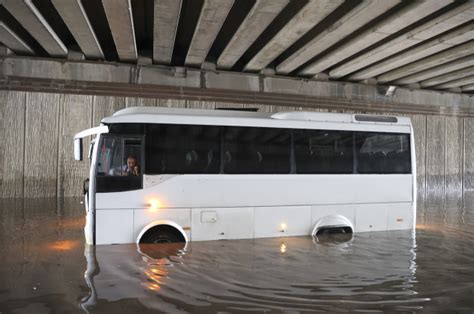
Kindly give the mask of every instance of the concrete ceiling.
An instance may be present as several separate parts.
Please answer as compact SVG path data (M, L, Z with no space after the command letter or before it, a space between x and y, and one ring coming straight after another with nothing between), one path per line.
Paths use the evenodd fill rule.
M474 1L432 0L421 1L385 0L153 0L0 0L0 40L9 52L22 56L62 59L81 59L112 62L156 64L265 74L373 84L393 85L432 90L446 90L459 93L474 93Z

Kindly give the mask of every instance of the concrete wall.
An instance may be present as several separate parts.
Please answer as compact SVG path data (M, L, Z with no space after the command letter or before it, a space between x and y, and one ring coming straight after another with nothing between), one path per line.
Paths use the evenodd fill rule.
M0 91L0 198L10 198L65 197L80 196L83 179L87 177L88 162L77 162L73 160L72 138L75 133L86 128L97 125L101 119L122 108L139 105L195 108L258 107L263 111L302 110L301 108L248 104L234 104L202 101L101 96L43 93L12 91ZM414 125L416 137L419 200L434 204L474 204L474 118L459 118L451 116L409 115Z

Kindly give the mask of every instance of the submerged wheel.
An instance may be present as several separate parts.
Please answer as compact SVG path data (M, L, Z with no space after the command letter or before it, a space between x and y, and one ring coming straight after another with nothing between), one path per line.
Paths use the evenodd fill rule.
M172 243L185 242L183 235L179 231L174 228L170 226L162 225L164 226L157 226L152 228L145 233L140 240L140 243L149 243L153 244L168 243Z
M344 226L342 227L332 227L322 228L318 230L316 234L317 236L321 235L336 234L352 234L352 229L349 227Z

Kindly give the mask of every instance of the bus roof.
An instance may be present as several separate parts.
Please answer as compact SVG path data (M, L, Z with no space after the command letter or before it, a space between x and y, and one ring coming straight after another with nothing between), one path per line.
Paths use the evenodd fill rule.
M369 125L381 127L389 125L393 127L400 127L399 131L406 132L410 132L406 127L411 127L411 122L409 118L405 117L401 117L378 115L368 115L341 113L331 113L299 111L271 113L259 112L253 112L233 110L217 110L153 107L131 107L119 111L108 117L102 119L102 124L129 123L145 123L149 124L158 123L183 124L192 124L230 126L248 126L302 128L313 128L317 125L326 124L336 125L345 124L357 125L360 124L365 125L364 130Z

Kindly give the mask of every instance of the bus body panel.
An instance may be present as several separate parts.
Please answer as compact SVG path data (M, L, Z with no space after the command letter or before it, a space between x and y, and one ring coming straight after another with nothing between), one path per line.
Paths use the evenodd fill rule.
M309 235L311 231L311 206L279 206L275 207L257 207L255 210L255 238L264 237L298 236L301 235Z
M193 241L200 240L238 239L254 238L254 207L233 207L231 208L192 208L192 220L191 237Z
M163 208L235 207L295 206L300 205L376 203L413 202L412 186L413 182L412 175L392 175L177 175L156 185L139 190L123 192L101 193L96 194L97 210L106 209L129 208L145 208L149 206L150 199L157 199Z
M97 214L97 239L96 244L137 242L139 234L147 224L153 221L166 219L174 222L184 229L189 239L196 241L208 240L310 235L313 228L318 219L331 215L341 215L348 219L354 227L354 232L376 231L413 228L413 221L412 175L307 175L303 176L281 175L180 175L168 176L164 180L156 179L157 184L135 191L96 194ZM161 207L152 209L149 205L151 199L157 199ZM109 234L115 234L111 229L121 230L120 238L110 238ZM238 204L237 208L228 204Z
M132 243L134 242L133 233L133 209L110 209L108 210L100 210L96 211L96 244L113 244Z

